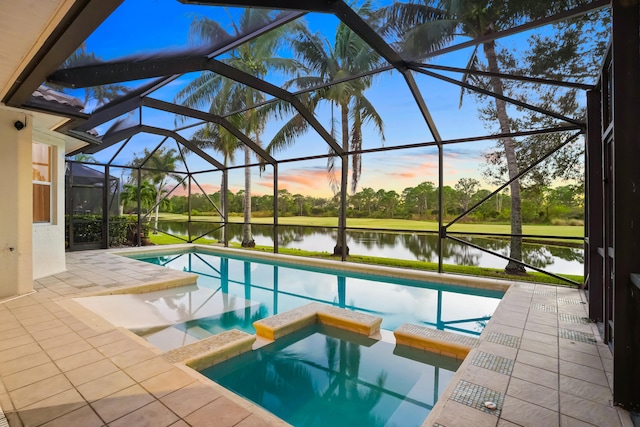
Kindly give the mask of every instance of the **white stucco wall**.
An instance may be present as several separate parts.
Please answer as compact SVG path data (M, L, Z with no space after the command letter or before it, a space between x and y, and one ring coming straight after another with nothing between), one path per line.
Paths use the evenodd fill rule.
M65 208L64 204L65 190L65 164L64 160L65 142L61 134L45 129L41 129L38 125L38 119L36 116L32 141L52 146L52 154L52 215L50 224L33 224L33 275L34 279L62 272L66 269L65 260Z
M0 201L1 205L0 210L0 298L10 296L24 294L31 291L33 286L32 253L32 172L31 164L32 120L30 115L18 110L7 108L0 104ZM25 121L26 116L27 126L21 130L17 130L14 126L15 121Z

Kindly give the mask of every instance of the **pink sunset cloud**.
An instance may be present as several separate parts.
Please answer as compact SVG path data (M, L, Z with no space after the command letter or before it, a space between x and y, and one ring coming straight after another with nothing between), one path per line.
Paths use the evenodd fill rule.
M205 193L209 195L219 191L220 186L219 185L204 183L199 184L205 192ZM174 190L171 194L173 196L186 196L188 193L188 188L180 186ZM198 186L194 182L192 185L192 194L201 194L202 192Z
M291 193L311 194L330 193L329 183L326 170L316 169L293 169L279 174L278 188L287 190ZM264 188L273 189L273 174L267 174L263 176L265 179L256 185Z

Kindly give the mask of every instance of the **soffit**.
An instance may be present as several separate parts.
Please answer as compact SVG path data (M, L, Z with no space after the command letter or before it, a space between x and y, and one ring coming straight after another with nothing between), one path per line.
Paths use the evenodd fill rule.
M0 12L0 99L2 99L23 70L75 2L75 0L3 0Z

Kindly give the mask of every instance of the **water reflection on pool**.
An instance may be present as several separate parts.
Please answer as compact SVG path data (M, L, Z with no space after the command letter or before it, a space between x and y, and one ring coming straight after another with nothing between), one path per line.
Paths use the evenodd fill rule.
M183 337L177 346L226 330L236 328L254 334L253 321L286 311L311 302L319 302L383 317L382 328L393 330L405 322L474 335L479 335L504 294L497 291L466 288L387 277L321 270L314 268L286 266L261 261L201 253L182 253L177 254L149 257L142 260L168 267L199 274L197 288L179 288L134 296L143 299L145 303L168 321L133 329L161 348L168 349L166 342L169 335Z
M244 354L202 371L204 375L261 406L293 425L302 427L317 426L349 427L400 426L407 427L420 426L460 365L460 361L439 355L371 339L355 334L324 326L316 326L284 337L267 346Z

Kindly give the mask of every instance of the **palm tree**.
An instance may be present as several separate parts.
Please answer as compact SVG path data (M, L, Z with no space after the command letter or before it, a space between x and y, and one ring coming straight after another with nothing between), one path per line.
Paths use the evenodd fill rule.
M308 74L297 77L285 83L284 88L296 87L300 89L310 89L349 76L376 69L383 63L382 58L344 24L340 23L337 28L333 44L321 34L311 32L306 28L301 28L297 36L292 42L295 57L304 67ZM330 102L331 106L339 108L341 129L342 147L345 152L351 150L356 151L362 149L362 127L371 122L384 142L384 124L379 114L363 93L372 86L373 77L369 76L347 82L330 86L313 92L305 98L306 104L313 110L322 101ZM267 152L272 153L292 145L298 137L308 130L309 124L299 113L293 116L274 137L267 147ZM357 153L351 156L351 192L355 194L361 173L361 155ZM344 224L339 223L337 244L334 248L334 255L340 255L342 251L341 243ZM366 1L357 12L362 16L369 16L371 12L371 1ZM333 175L335 156L330 156L327 166L335 192L336 187ZM332 136L337 133L332 124Z
M182 176L172 173L176 168L176 165L180 157L179 153L174 149L159 148L152 153L145 148L141 157L135 157L131 163L134 166L140 166L150 168L147 170L143 168L142 176L151 183L154 189L155 210L154 215L154 234L157 234L159 215L159 210L168 191L164 188L167 183L167 176L180 182ZM145 158L147 159L145 164L141 165Z
M142 180L140 188L140 200L141 208L148 212L148 209L152 206L154 201L156 198L156 189L153 184L146 180ZM128 183L123 185L123 190L120 196L120 201L122 205L122 209L124 212L124 206L134 204L137 206L138 194L138 185Z
M191 139L199 148L211 148L223 155L223 163L226 169L230 163L235 163L235 153L241 146L240 140L224 129L207 122L203 127L199 129L192 135ZM220 212L226 220L226 208L222 202L223 196L228 191L225 187L224 175L221 179L220 194Z
M176 101L193 108L208 107L210 113L223 113L255 105L265 100L264 93L214 73L205 71L176 95ZM298 69L297 61L287 58L280 58L275 55L285 42L286 29L282 26L239 46L221 61L235 68L262 79L268 71L292 73ZM233 34L228 33L220 24L205 17L197 17L191 24L189 37L192 42L202 42L212 44L217 41L239 36L247 33L252 29L261 27L270 23L273 19L272 12L262 9L246 8L236 23L232 22ZM234 122L238 123L241 130L259 144L265 127L266 117L254 109L236 115ZM245 167L244 217L242 246L247 247L256 246L251 231L251 170ZM243 147L245 165L251 163L251 149L238 141L236 145L230 142L232 137L224 128L216 131L222 138L217 145L228 160L232 160L232 153L239 147Z
M404 52L418 56L452 41L455 35L463 35L473 38L489 35L514 26L524 21L547 15L558 11L564 6L563 2L535 2L524 0L504 0L500 1L482 0L473 0L462 2L458 0L424 0L407 3L395 3L384 10L387 25L399 38L399 43ZM520 184L516 177L519 171L514 138L504 137L501 141L506 159L509 179L515 179L510 183L511 201L511 227L510 258L522 261L522 220ZM487 62L486 67L489 72L500 73L500 68L496 51L496 42L492 39L482 43L483 52ZM511 132L510 119L503 99L494 98L497 119L501 133L506 134ZM504 88L501 78L493 76L488 82L496 95L504 95ZM504 270L511 274L524 274L526 269L520 264L510 260ZM470 58L467 68L473 70L479 66L477 46Z

